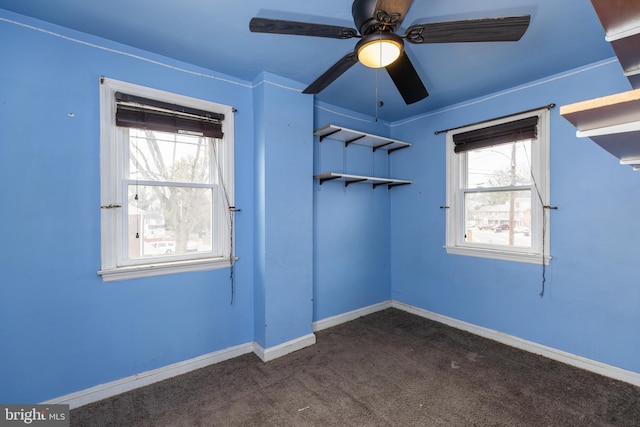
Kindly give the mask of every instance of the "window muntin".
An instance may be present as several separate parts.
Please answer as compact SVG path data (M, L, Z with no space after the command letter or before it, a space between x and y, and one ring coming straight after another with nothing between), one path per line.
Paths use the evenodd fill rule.
M202 270L230 266L232 259L230 237L230 207L233 203L233 113L230 107L104 78L101 88L101 191L102 211L102 268L99 272L106 281L177 272ZM201 132L156 130L143 129L129 123L122 127L116 125L116 95L122 92L166 103L210 111L219 111L224 118L224 131L215 133L217 137L203 136Z
M548 214L542 206L548 205L548 114L545 109L504 119L500 119L451 131L447 135L447 195L448 199L447 230L447 253L538 263L549 260L548 225ZM520 120L538 114L537 137L524 139L512 138L509 142L502 138L496 145L486 144L478 148L455 153L454 134L479 130L481 133L483 127L497 126L510 120Z

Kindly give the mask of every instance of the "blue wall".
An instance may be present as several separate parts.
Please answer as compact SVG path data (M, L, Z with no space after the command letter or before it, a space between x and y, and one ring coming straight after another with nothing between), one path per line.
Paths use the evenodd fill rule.
M38 402L240 344L253 341L253 96L251 84L164 58L0 11L0 17L34 26L74 40L0 20L0 58L0 138L3 150L0 160L0 176L2 180L2 250L0 274L0 402ZM243 210L237 216L235 302L231 305L229 270L172 275L104 284L97 272L100 266L99 81L100 75L237 107L235 121L236 205Z
M320 320L374 304L390 300L390 261L389 196L395 189L388 190L385 185L375 188L368 184L353 184L346 188L342 182L328 181L320 185L317 179L314 184L314 320ZM325 138L321 143L317 137L315 141L314 175L322 173L339 172L359 175L388 177L389 165L387 151L378 149L374 154L370 148L353 144L345 148L341 142ZM387 136L390 127L385 123L320 103L316 105L315 129L331 124L378 135Z
M273 347L312 333L313 299L313 209L311 173L313 162L313 98L300 93L304 87L299 84L264 72L257 83L255 108L257 120L256 125L256 205L255 216L256 220L255 317L256 342L264 348Z
M445 134L434 135L434 131L475 122L553 103L559 106L621 92L631 89L616 60L600 63L482 99L475 100L392 125L392 136L416 143L411 153L399 153L393 157L393 167L415 181L413 185L399 188L393 192L391 218L392 298L431 311L636 372L640 372L640 334L636 331L640 322L640 289L638 275L640 228L636 225L640 214L640 176L588 139L576 139L574 127L559 115L559 107L551 110L551 204L559 208L551 213L551 254L553 258L546 272L547 279L544 297L540 297L542 274L541 266L452 255L445 253L445 212L438 207L445 204Z

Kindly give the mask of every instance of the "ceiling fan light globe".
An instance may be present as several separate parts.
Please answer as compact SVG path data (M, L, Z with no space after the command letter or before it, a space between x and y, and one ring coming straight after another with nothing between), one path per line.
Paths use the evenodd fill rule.
M356 47L358 59L363 65L372 68L382 68L387 66L396 61L402 53L403 49L402 39L394 34L390 33L384 33L382 34L372 34L362 39Z

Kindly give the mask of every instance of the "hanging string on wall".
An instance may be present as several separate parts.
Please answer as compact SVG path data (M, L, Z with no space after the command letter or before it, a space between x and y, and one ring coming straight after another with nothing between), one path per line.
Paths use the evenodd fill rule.
M235 292L235 275L234 246L234 225L235 213L242 211L234 206L229 206L228 209L230 213L230 250L229 254L230 268L230 281L231 293L230 304L234 304Z
M546 280L546 268L547 266L545 262L545 244L547 221L547 216L543 211L543 215L542 246L542 280L540 296L541 298L544 297ZM546 205L543 205L543 209L550 209L557 210L558 207ZM537 186L536 189L537 191Z
M134 201L135 199L136 217L136 233L135 238L140 240L140 221L139 198L138 190L139 170L139 166L140 165L136 164L136 177L135 190L135 194ZM138 149L138 141L139 137L137 134L134 138L134 147L136 159L137 159L139 154Z
M140 228L139 217L140 217L139 213L137 215L136 213L136 218L137 226L135 238L138 239L140 238L140 234L139 232ZM139 207L138 200L139 200L137 192L137 188L134 200L136 201L136 211L139 212Z
M552 209L557 210L558 208L554 206L546 205L539 189L535 176L531 167L531 161L525 148L525 153L529 166L530 173L534 188L536 192L537 198L543 210L542 215L542 248L541 252L542 262L542 267L541 290L539 295L542 299L544 296L546 285L546 272L547 264L545 259L546 253L545 254L546 247L547 225L547 215L546 210Z
M225 204L226 210L228 212L229 230L229 244L230 282L230 304L233 305L235 298L235 269L234 246L235 220L235 214L241 210L232 205L230 199L224 180L217 150L217 145L214 141L212 149L216 165L216 169L218 174L219 187L223 196L223 200ZM232 112L236 112L235 108Z

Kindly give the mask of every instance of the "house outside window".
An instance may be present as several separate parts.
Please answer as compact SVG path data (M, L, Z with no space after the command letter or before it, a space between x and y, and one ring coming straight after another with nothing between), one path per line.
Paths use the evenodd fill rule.
M180 272L206 270L230 266L233 261L232 247L233 167L233 112L231 107L105 78L101 83L101 240L102 267L99 273L105 281L110 281Z
M549 204L549 122L547 108L454 129L447 132L447 198L446 251L451 254L463 255L541 264L549 262L549 214L547 208Z

